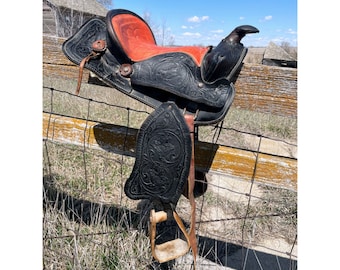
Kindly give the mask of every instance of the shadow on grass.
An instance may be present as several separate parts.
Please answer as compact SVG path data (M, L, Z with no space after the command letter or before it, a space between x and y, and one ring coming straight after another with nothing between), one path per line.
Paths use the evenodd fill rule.
M120 206L101 204L85 200L78 199L56 189L53 182L53 176L45 175L43 179L44 196L43 197L43 208L50 206L64 212L69 220L88 225L105 222L106 225L111 226L118 225L126 229L131 228L142 230L147 234L148 211L150 210L150 204L146 203L141 207L141 211L136 212ZM293 270L297 269L297 261L247 248L240 245L229 243L215 239L197 235L199 256L220 265L234 269L251 270L263 269L261 270ZM159 224L157 230L163 241L167 241L168 236L170 239L174 233L178 233L178 229L174 221L167 221ZM154 262L149 269L173 269L174 261L161 264ZM189 223L183 222L188 227Z

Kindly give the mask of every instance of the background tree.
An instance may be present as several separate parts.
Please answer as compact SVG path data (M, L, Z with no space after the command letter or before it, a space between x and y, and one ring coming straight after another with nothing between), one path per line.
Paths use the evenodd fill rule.
M97 0L97 2L101 4L108 9L111 9L113 5L113 0Z
M292 47L289 42L283 41L282 41L280 45L281 49L282 48L289 54L296 59L297 57L297 49L296 47Z
M172 36L171 29L167 26L166 22L166 18L162 20L162 24L159 24L152 20L151 13L147 11L145 11L142 16L144 20L145 20L152 30L156 40L157 44L161 46L171 46L175 44L175 38L173 34Z

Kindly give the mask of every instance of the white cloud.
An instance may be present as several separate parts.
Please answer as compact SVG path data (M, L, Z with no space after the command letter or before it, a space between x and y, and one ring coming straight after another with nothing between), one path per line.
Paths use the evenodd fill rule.
M188 18L188 22L189 22L200 23L198 22L209 20L209 16L203 16L201 17L195 16Z
M290 28L290 29L287 30L287 33L292 34L297 34L297 32Z
M187 21L191 22L195 22L195 23L200 21L199 17L198 16L194 16L187 19L189 20Z
M201 37L201 34L197 32L195 33L190 32L186 32L182 34L183 36L196 37Z
M259 20L259 22L263 22L272 20L273 18L273 16L272 15L268 15L263 18Z
M242 16L238 18L241 20L244 20L246 18Z
M183 25L182 24L181 29L194 29L194 27L193 26L189 26Z

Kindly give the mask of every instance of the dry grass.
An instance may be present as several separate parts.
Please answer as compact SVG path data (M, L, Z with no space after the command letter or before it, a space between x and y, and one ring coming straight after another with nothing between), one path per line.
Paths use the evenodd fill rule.
M251 198L244 193L238 195L235 190L221 190L221 186L214 189L208 187L208 191L201 197L197 198L196 201L198 207L197 216L201 223L199 226L200 235L220 239L218 240L239 244L243 246L249 246L248 239L251 239L251 246L261 245L265 239L271 238L277 241L283 240L291 246L295 240L297 221L297 193L292 191L265 185L256 185L256 189L251 194ZM181 214L185 219L189 220L189 206L188 201L182 198L179 202L178 207Z
M50 141L43 141L44 190L43 251L44 269L148 269L153 264L150 252L149 240L143 226L138 221L140 217L138 201L132 201L125 196L122 188L133 167L134 159L113 153L60 144ZM197 216L199 221L221 219L221 221L202 223L196 225L199 235L243 245L250 245L248 241L250 236L253 244L261 244L263 239L270 235L292 244L296 234L296 192L265 186L258 186L256 196L247 204L248 197L243 193L236 199L231 199L230 193L226 195L209 188L204 197L197 198ZM52 92L48 89L43 90L43 109L47 111L102 122L139 128L148 114L109 106L115 104L149 112L153 110L115 91L102 87L84 85L81 91L81 96L102 102L98 103L56 91ZM235 129L296 142L296 120L244 111L231 108L224 122L225 129L221 133L219 143L245 148L247 143ZM44 85L74 93L75 82L61 81L45 78ZM189 220L190 207L187 200L182 196L176 208L184 220ZM211 141L214 131L213 127L200 127L199 134L201 140ZM174 264L180 269L186 269L181 261ZM256 217L244 220L243 216ZM216 264L205 269L217 268ZM200 269L204 269L202 263Z
M44 211L43 258L44 269L145 269L145 266L151 263L151 256L149 250L149 240L144 233L136 230L130 230L123 226L126 221L126 217L120 218L120 223L112 225L96 221L104 218L105 212L101 213L99 210L91 214L91 221L87 224L83 221L75 221L70 218L63 209L58 209L54 203L45 207Z
M144 230L146 225L138 223L138 201L129 200L122 191L123 184L129 175L133 164L133 159L124 157L123 162L121 156L111 153L88 149L84 152L81 147L70 146L46 141L44 145L44 173L45 177L44 190L46 202L44 209L44 219L43 226L44 230L43 251L45 269L147 269L152 263L149 240ZM262 185L257 187L257 191L252 192L253 197L247 207L248 198L244 193L235 198L229 194L225 194L209 188L204 197L197 198L197 220L202 221L219 220L214 222L202 223L196 225L199 235L226 242L247 246L261 245L268 236L274 237L276 242L280 239L292 245L296 234L296 205L297 193L292 191ZM189 221L190 206L187 199L181 197L176 210L184 220ZM47 177L52 171L54 177ZM184 267L179 260L178 265Z
M220 134L218 141L219 144L256 151L256 147L253 142L256 142L258 136L268 137L274 140L278 140L295 145L297 144L297 119L268 114L257 112L253 112L232 107L231 107L225 119L224 118L223 128ZM199 127L199 140L210 142L214 136L216 129L210 126Z
M127 199L122 192L122 179L126 179L132 166L131 159L122 157L114 154L91 150L84 152L81 147L62 145L46 141L44 145L44 197L45 201L43 226L44 230L43 251L44 255L44 269L144 269L151 261L149 249L149 240L144 232L132 229L130 213L127 209L136 208L136 202ZM122 212L118 219L115 212ZM53 175L48 173L53 171Z

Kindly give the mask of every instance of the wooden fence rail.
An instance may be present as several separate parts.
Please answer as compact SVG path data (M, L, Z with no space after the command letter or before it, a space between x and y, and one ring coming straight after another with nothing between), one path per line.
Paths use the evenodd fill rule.
M256 181L292 189L297 189L297 159L239 149L198 141L196 145L195 153L196 165L199 170L208 170L250 181L253 177ZM244 64L235 85L237 91L233 106L243 109L274 114L289 117L297 117L297 69L249 64ZM58 142L71 143L97 149L111 150L127 155L134 155L135 144L138 130L124 127L79 119L47 113L43 113L43 138ZM65 39L55 37L43 36L43 75L57 79L78 80L78 67L68 60L61 51L61 46ZM87 84L89 73L85 68L82 82ZM257 156L256 173L253 174Z
M297 160L291 158L283 157L262 153L258 153L255 176L253 175L257 152L245 150L198 141L196 144L195 152L196 168L204 172L208 169L213 172L217 172L249 181L254 177L254 181L270 184L290 189L297 189ZM135 143L138 130L121 126L90 121L47 113L43 113L43 138L62 143L70 143L81 146L115 152L130 156L134 156Z
M267 113L289 117L297 117L297 69L251 64L244 64L235 84L236 94L233 106L243 109ZM78 67L68 60L62 52L61 45L66 39L48 36L43 36L43 75L76 80L78 76ZM86 69L83 78L84 83L88 81L89 72Z

